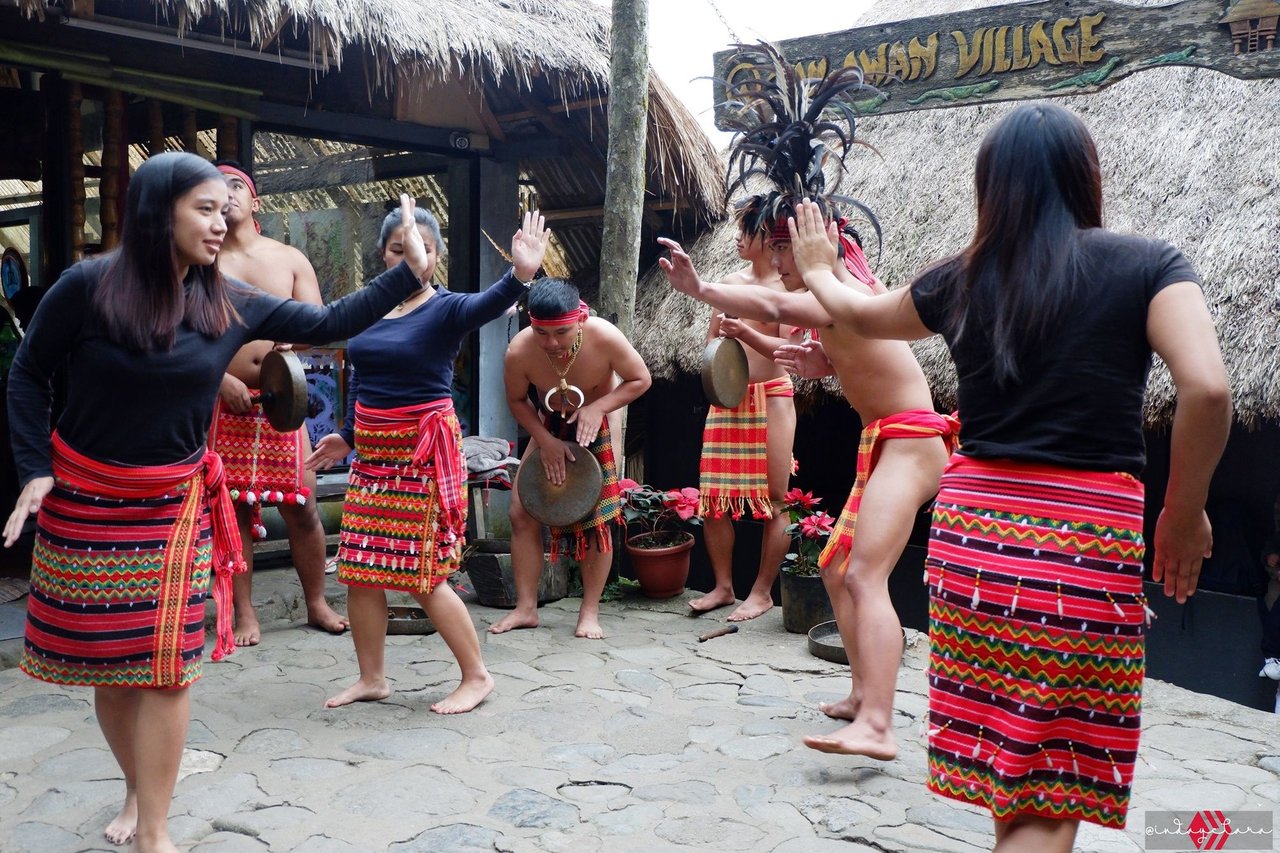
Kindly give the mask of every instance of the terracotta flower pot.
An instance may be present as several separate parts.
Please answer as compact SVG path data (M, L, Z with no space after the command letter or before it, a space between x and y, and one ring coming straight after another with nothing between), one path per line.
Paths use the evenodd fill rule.
M638 537L633 537L624 542L642 592L647 597L657 599L671 598L684 592L690 565L690 552L694 544L694 537L688 533L683 533L684 540L678 545L657 548L637 547L632 544Z

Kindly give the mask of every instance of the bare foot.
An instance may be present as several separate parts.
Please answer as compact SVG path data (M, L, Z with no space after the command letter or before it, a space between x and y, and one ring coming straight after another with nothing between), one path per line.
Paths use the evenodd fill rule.
M325 708L336 708L357 702L374 701L379 701L388 697L391 691L385 679L380 679L375 682L367 682L362 679L324 702Z
M308 606L308 624L326 632L337 635L344 633L349 627L349 619L335 611L324 601Z
M818 707L821 712L832 718L853 721L856 717L860 703L851 697L849 697L832 703L819 703Z
M575 631L575 637L579 638L596 639L602 639L604 636L604 632L599 624L597 616L589 616L580 614Z
M431 710L440 714L455 714L468 712L473 709L491 693L494 687L494 681L487 671L482 679L469 680L464 679L456 689L444 699L430 706Z
M734 604L736 600L731 591L715 589L701 597L690 601L688 607L696 614L702 614L726 606Z
M495 623L489 626L488 631L495 634L505 633L514 629L535 628L539 626L539 619L536 611L531 614L518 610L514 610Z
M894 759L897 754L896 740L890 730L879 734L868 727L855 722L840 729L828 736L806 736L803 743L810 748L823 752L850 755L863 755L877 760L888 761Z
M742 604L727 617L729 622L739 622L749 620L764 614L774 606L771 596L767 594L759 595L752 593Z
M145 838L140 835L135 837L130 849L135 853L179 853L177 846L173 844L166 831L162 835Z
M135 791L129 791L119 813L105 828L104 835L108 842L114 845L124 845L133 839L135 833L137 820L137 796Z
M253 646L260 643L260 625L256 615L256 611L252 608L236 608L235 615L234 639L236 647Z

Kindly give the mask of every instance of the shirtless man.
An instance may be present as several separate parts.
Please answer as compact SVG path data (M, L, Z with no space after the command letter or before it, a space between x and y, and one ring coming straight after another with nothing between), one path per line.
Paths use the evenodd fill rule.
M532 325L518 333L511 341L504 360L504 379L509 406L517 422L532 436L524 458L539 447L548 479L558 485L565 481L566 460L574 459L564 442L575 442L596 455L605 477L598 508L583 521L566 528L552 528L552 559L557 558L562 538L571 539L572 552L582 568L583 597L574 636L600 640L599 601L610 570L613 526L621 524L621 499L607 416L639 397L651 384L650 372L624 335L608 321L590 316L575 287L566 281L543 278L530 288L528 307ZM541 525L527 513L513 489L510 514L512 530L511 551L517 598L516 609L489 627L492 634L539 626L537 593L543 560ZM550 400L553 411L543 413L528 400L529 386L536 388L538 401Z
M316 274L305 256L295 248L258 234L254 217L260 204L252 178L237 164L223 161L218 167L226 177L230 201L226 216L227 232L217 261L221 272L277 296L318 304L322 302ZM298 474L289 478L306 486L279 503L279 512L285 524L293 559L306 602L308 623L331 633L343 633L349 621L331 608L324 596L326 543L324 531L313 498L316 484L315 473L302 469L302 462L312 451L305 427L297 432L300 448L286 451L284 457ZM236 418L258 409L249 400L258 386L262 358L275 347L272 341L254 341L244 346L233 358L221 385L211 444L216 451ZM259 644L260 625L252 603L253 533L253 505L243 501L255 485L247 481L237 482L236 452L227 444L228 484L240 494L236 509L248 571L234 576L235 643L240 647ZM221 421L223 408L231 414L229 421ZM281 434L262 433L271 442ZM260 503L260 496L254 493L254 503ZM262 429L271 430L263 421Z
M773 361L775 349L787 343L778 323L736 318L718 312L712 316L707 341L720 337L735 338L745 345L750 383L743 401L733 409L711 406L704 431L700 469L699 512L703 519L705 540L716 585L705 595L688 603L693 612L702 613L735 603L732 568L735 534L733 522L747 511L764 522L758 572L748 597L727 619L734 623L758 617L773 607L772 588L791 540L786 531L790 517L781 509L791 471L791 454L796 422L793 385L785 370ZM764 234L748 232L741 215L736 245L739 256L749 266L725 278L723 285L759 285L782 291L782 281L773 267Z
M906 343L864 339L834 322L823 302L808 291L794 264L786 220L769 222L772 257L786 291L780 292L761 286L729 286L701 282L687 254L674 241L662 239L672 257L659 260L674 288L730 314L817 330L821 343L782 346L783 363L800 375L817 375L813 362L828 358L849 402L864 423L855 487L819 563L851 667L852 685L848 698L819 707L829 716L850 722L831 735L805 737L806 746L824 751L892 760L898 752L891 719L896 679L902 653L901 626L888 593L888 577L905 546L919 508L935 494L949 453L945 439L953 426L934 412L931 393L919 364ZM842 240L843 257L830 268L842 287L883 292L852 237ZM796 199L784 208L783 216L800 201Z

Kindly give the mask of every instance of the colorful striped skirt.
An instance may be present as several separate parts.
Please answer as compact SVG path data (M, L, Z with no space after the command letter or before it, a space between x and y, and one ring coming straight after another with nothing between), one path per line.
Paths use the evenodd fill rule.
M216 403L209 438L209 447L222 458L232 499L245 504L299 502L299 496L305 497L303 482L303 446L300 429L285 433L275 431L258 404L242 415L224 408L219 399Z
M940 795L988 808L998 821L1026 814L1056 819L1081 820L1117 828L1124 827L1138 746L1147 608L1142 589L1143 485L1129 474L1080 471L1040 464L972 459L956 454L944 473L934 509L927 569L930 598L929 720L929 789Z
M173 688L187 686L200 676L205 630L205 604L217 564L220 636L214 659L231 652L230 574L243 568L238 537L218 458L211 453L195 463L172 466L114 466L88 459L68 447L54 434L54 488L42 503L37 518L22 670L37 679L61 684L101 687Z
M355 430L356 458L352 465L343 511L338 552L338 580L346 585L428 593L459 568L466 530L466 488L460 472L466 469L461 452L460 425L450 404L379 410L357 404Z
M767 438L767 397L794 397L794 386L788 375L765 382L749 384L743 401L735 408L710 407L704 427L699 486L699 516L721 519L726 514L738 520L747 510L757 519L772 518L768 479Z

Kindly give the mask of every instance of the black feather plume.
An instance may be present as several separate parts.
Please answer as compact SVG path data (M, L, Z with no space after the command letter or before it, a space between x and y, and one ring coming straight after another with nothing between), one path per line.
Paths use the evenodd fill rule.
M735 45L740 62L756 64L757 73L725 82L728 113L721 121L736 133L730 149L726 179L726 199L749 189L751 180L760 175L772 185L767 193L751 197L737 206L740 225L751 233L767 232L791 214L800 199L807 196L819 204L825 217L839 218L838 205L850 205L868 218L879 238L879 222L867 206L851 198L831 195L827 187L830 170L843 175L846 159L854 145L871 146L856 137L857 111L852 102L876 95L878 90L866 83L861 69L852 65L827 71L821 76L803 76L775 45L764 42L754 45Z

